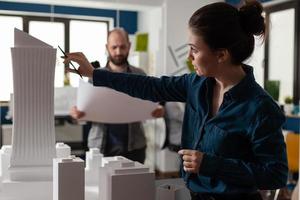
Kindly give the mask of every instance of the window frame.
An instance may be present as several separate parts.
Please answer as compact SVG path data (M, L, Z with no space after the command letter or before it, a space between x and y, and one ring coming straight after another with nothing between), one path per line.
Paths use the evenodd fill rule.
M293 8L294 10L295 8L295 22L294 27L295 25L294 40L294 46L293 77L293 103L298 106L300 98L299 96L300 94L300 19L299 21L300 14L299 16L300 5L299 1L297 1L291 0L293 1L289 1L271 5L268 5L264 7L265 12L266 16L266 30L269 30L270 26L270 15L271 13L280 11ZM264 52L265 56L264 67L264 85L266 82L269 78L269 54L270 42L269 40L268 33L265 42L265 48ZM265 84L264 87L266 86Z

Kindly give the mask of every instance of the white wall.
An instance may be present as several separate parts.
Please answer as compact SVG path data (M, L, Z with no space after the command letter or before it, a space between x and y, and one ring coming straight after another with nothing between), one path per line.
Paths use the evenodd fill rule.
M186 1L178 0L167 0L167 23L166 28L167 41L167 45L175 49L187 43L187 31L188 23L189 19L193 13L201 7L210 3L216 2L221 0L190 0ZM183 60L178 60L179 67L177 67L175 63L170 54L169 50L167 50L166 57L166 68L165 73L171 73L175 71L180 67L182 67L182 63L179 62ZM179 51L179 54L183 53L189 49L185 48Z
M217 0L189 0L185 1L179 0L165 0L160 7L146 11L140 11L138 19L138 30L141 32L148 32L150 44L149 45L149 55L150 67L155 68L154 73L159 76L165 74L169 74L179 69L172 58L168 48L170 46L175 49L187 43L187 31L188 21L193 12L199 8L205 5L211 3L219 1ZM183 52L189 50L186 47Z
M164 70L165 50L165 28L163 24L164 16L164 9L163 5L153 9L147 10L149 11L139 12L138 19L138 32L145 32L149 34L148 58L149 63L148 64L148 69L149 67L148 73L151 75L163 74Z

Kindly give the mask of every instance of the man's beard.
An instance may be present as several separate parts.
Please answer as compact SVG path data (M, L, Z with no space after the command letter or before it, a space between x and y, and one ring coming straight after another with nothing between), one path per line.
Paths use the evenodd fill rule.
M127 57L128 59L128 55L124 56L120 56L114 57L109 56L108 58L109 60L110 61L114 64L118 66L122 66L123 65L128 64Z

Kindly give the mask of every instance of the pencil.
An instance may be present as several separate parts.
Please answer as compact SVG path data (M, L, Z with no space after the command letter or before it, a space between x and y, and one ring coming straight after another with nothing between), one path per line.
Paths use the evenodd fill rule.
M79 71L77 70L71 61L69 62L78 75L82 78L83 78ZM65 58L67 58L67 57L66 53L62 50L60 46L58 44L58 47L62 53L63 53Z

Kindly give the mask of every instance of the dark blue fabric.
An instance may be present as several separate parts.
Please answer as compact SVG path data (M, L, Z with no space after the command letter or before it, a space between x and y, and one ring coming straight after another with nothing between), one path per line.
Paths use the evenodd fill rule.
M121 155L127 152L128 146L128 124L105 124L107 132L107 136L106 147L104 153L105 156L112 156Z
M225 2L235 6L239 6L245 1L239 0L225 0ZM257 0L262 3L264 2L268 2L273 0Z
M186 102L182 133L182 149L194 149L205 153L198 174L188 174L182 173L187 185L192 191L200 193L220 193L224 194L251 193L259 189L272 189L284 187L286 183L288 170L285 144L281 129L285 118L279 107L273 100L255 81L252 66L243 66L246 75L244 79L224 94L224 99L217 115L211 118L209 116L212 99L213 87L215 83L213 78L202 77L195 74L188 74L176 77L163 77L159 78L142 76L130 74L113 73L99 70L94 71L93 75L94 85L99 86L106 86L128 94L132 96L157 102L162 101L177 101Z

